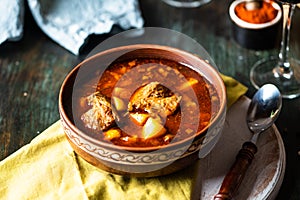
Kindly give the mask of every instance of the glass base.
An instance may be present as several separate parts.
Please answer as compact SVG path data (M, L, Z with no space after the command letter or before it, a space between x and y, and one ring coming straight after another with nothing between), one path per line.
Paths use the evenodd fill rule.
M174 7L183 8L195 8L207 3L208 3L212 0L161 0L168 4Z
M283 98L292 99L300 96L300 65L299 61L294 60L290 60L290 64L292 69L290 73L282 73L282 70L278 67L278 58L271 58L269 59L261 60L256 63L253 67L250 72L250 78L251 82L256 89L258 89L265 84L269 83L273 84L277 86L281 93Z

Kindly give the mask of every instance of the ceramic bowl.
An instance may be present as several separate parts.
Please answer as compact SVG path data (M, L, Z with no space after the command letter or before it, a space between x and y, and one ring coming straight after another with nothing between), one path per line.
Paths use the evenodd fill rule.
M221 134L226 114L226 92L224 84L217 70L206 61L190 53L172 47L148 44L131 45L118 47L101 52L85 60L77 66L68 74L63 83L59 95L59 109L61 120L67 139L77 154L78 154L90 163L106 171L117 174L144 177L151 177L169 174L184 168L193 163L198 159L204 157L211 151L218 140ZM124 58L137 58L141 57L169 59L178 62L185 63L189 67L201 74L215 87L220 100L218 110L208 126L203 130L197 134L180 141L157 147L126 147L100 141L94 138L76 126L73 119L72 109L76 109L72 105L72 98L74 94L74 84L84 82L86 78L93 76L99 68L99 63L106 63L117 54Z
M232 31L233 37L238 44L245 48L256 50L263 50L268 49L275 48L278 43L279 39L281 23L282 13L281 7L275 1L261 0L237 0L232 2L229 8L229 15L232 22ZM271 5L276 12L277 10L277 14L275 18L269 21L262 23L254 23L248 22L238 17L235 8L240 4L247 2L254 2L257 1L262 1L266 3Z

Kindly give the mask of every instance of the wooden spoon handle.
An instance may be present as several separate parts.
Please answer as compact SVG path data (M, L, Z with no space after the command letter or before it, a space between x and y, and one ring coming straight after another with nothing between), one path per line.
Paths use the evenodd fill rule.
M257 151L257 148L255 144L251 142L245 142L236 157L236 159L230 170L225 177L222 184L218 194L214 195L214 200L228 200L232 199L233 195L237 190L243 179L246 172L252 161L254 157L254 155Z

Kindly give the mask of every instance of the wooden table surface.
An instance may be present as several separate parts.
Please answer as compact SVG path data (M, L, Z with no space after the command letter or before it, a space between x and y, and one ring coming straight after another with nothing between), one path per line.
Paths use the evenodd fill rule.
M54 42L39 29L27 8L26 12L24 36L19 42L6 42L0 45L0 160L2 160L29 142L53 123L59 119L58 106L58 93L62 82L69 71L84 58L93 47L104 39L119 31L117 26L112 33L99 36L93 36L81 52L81 56L75 56ZM163 27L176 30L190 36L200 43L210 54L222 73L232 76L250 88L247 97L252 97L255 90L250 84L249 75L251 66L258 60L268 56L277 54L278 48L264 51L254 51L240 47L232 38L231 24L228 14L229 0L214 0L208 4L196 9L181 9L173 8L165 4L160 0L140 0L140 6L145 22L145 26ZM298 151L300 151L300 98L292 100L283 100L283 109L276 124L284 141L286 151L287 163L284 180L277 199L300 199L300 158ZM300 9L297 8L292 26L291 45L291 52L294 57L300 60Z

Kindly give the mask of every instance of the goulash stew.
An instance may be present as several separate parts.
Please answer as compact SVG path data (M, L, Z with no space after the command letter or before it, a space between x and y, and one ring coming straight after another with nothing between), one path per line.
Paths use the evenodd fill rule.
M211 119L218 109L219 102L219 98L212 84L207 81L202 75L183 64L174 61L163 59L157 59L139 58L114 63L107 68L97 82L96 87L89 84L83 87L78 100L79 109L77 109L80 124L79 126L83 131L93 135L99 140L123 146L136 147L149 147L166 145L171 142L175 142L194 135L209 125ZM91 87L94 89L85 89Z

